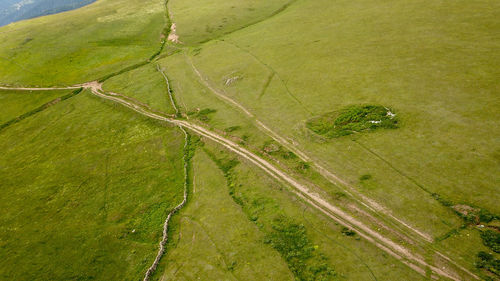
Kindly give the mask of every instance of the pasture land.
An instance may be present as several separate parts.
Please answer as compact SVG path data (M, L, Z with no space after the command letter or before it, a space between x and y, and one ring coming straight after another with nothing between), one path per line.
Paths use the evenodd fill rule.
M92 96L87 91L77 96L55 105L0 132L0 171L2 198L0 208L7 211L0 214L0 248L0 279L11 280L68 280L72 279L121 280L136 280L141 278L155 256L163 222L168 210L180 202L182 195L182 156L183 136L175 131Z
M14 23L0 28L0 76L4 84L41 86L69 85L96 80L112 72L116 72L123 68L145 61L161 48L162 34L166 26L164 2L155 0L135 0L131 1L121 0L101 0L80 9L58 14Z
M494 31L499 30L499 1L461 0L449 3L426 0L397 1L257 0L243 1L155 0L101 0L86 7L65 13L19 22L0 28L0 76L2 85L37 86L71 85L101 79L104 91L115 92L167 114L173 114L164 79L157 66L167 75L182 118L231 140L267 160L335 206L345 211L379 234L408 248L427 262L442 268L436 250L484 278L498 278L493 271L479 268L478 257L499 259L493 235L485 240L486 234L498 230L500 215L500 130L499 91L500 39ZM184 138L177 130L83 91L18 92L1 90L0 95L0 125L26 113L31 113L0 131L0 188L2 192L0 223L0 279L19 280L54 279L139 280L154 259L166 213L183 199L182 149ZM280 184L249 163L236 157L206 139L193 158L189 203L172 220L166 254L153 278L208 279L339 280L429 280L429 270L422 276L349 229L339 225L296 197L286 185ZM357 119L345 108L379 104L396 115L375 114L382 121L398 121L389 130L377 129L371 119ZM337 135L338 124L339 112L348 112L350 123ZM165 43L172 20L180 43ZM66 100L48 106L42 105L71 93ZM338 179L327 179L318 167L323 167ZM462 270L458 279L471 278ZM408 235L409 242L396 233Z
M0 125L5 123L41 106L55 100L71 91L68 90L52 91L34 91L30 92L22 91L14 91L0 90L0 104L2 108L0 112Z

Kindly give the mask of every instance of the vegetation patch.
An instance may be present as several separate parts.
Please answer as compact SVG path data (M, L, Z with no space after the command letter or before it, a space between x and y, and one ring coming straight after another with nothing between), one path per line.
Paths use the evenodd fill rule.
M343 227L341 231L342 234L346 236L355 236L356 232L351 229L347 228L348 227Z
M284 159L296 159L298 158L296 154L286 149L282 146L273 141L266 141L261 150L268 154L274 156L278 156Z
M476 267L481 268L483 268L495 274L495 275L500 276L500 260L495 258L492 254L482 251L477 254Z
M227 133L230 133L238 130L241 129L241 126L231 126L226 128L223 130Z
M488 247L497 253L500 253L500 233L492 230L486 230L481 232L481 237L483 241L484 245Z
M239 205L250 220L257 225L262 232L266 234L264 243L271 245L281 255L296 278L296 280L331 280L336 276L336 272L329 264L329 259L319 252L308 237L305 226L296 222L284 214L272 215L271 217L259 216L265 209L270 207L272 200L261 197L252 199L236 190L242 187L238 182L234 169L240 162L233 158L218 157L208 149L203 149L206 153L216 164L223 172L229 188L229 194L235 203Z
M336 275L334 270L327 264L327 258L320 254L315 254L315 247L308 238L304 225L298 224L283 216L279 216L273 221L272 226L273 231L268 234L265 242L269 244L280 253L287 262L291 271L295 274L297 280L329 280ZM314 265L310 265L310 260L314 260Z
M398 128L398 121L396 116L390 108L378 105L356 105L347 107L338 111L330 112L315 118L310 119L306 124L309 129L318 134L331 138L335 138L360 132L373 130L381 128L390 129Z
M364 175L360 176L359 180L362 181L364 181L372 179L372 176L369 174L362 174Z
M210 121L210 117L209 115L214 113L218 110L207 108L204 109L196 109L198 110L188 112L187 115L198 119L201 121L206 122Z

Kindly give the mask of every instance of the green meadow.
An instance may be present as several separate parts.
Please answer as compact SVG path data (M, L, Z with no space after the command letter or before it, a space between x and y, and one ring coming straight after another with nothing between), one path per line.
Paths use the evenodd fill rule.
M98 79L110 73L135 64L145 61L160 49L162 40L161 35L165 27L165 7L162 1L150 0L144 1L102 0L77 10L15 23L2 27L0 31L0 74L2 84L23 85L42 85L46 86L59 85L71 85Z
M455 280L499 280L500 275L500 128L499 71L500 59L500 2L487 0L445 2L425 0L396 1L256 0L243 1L155 0L99 0L80 9L0 26L0 87L39 87L66 86L95 81L102 82L102 92L123 95L127 101L157 114L174 117L205 128L261 157L332 205L390 241L403 246L426 263L454 273ZM187 185L187 204L174 214L168 224L166 250L150 280L452 280L432 273L429 267L412 270L409 259L396 257L354 229L347 228L296 195L293 188L219 144L190 131L187 145L180 128L144 116L82 88L50 91L0 90L0 210L0 280L140 280L156 258L165 218L182 200ZM167 41L173 22L179 43ZM171 104L167 79L175 105Z
M69 90L51 91L34 91L30 92L20 91L14 91L0 90L0 103L2 106L2 110L0 113L0 124L4 124L9 121L14 119L28 112L40 107L53 101L60 97L68 94Z
M182 166L182 136L170 129L108 103L104 103L85 92L62 103L55 105L0 132L2 155L0 165L0 170L2 196L1 209L5 210L0 219L2 226L0 232L2 253L0 277L5 280L108 280L113 279L136 280L142 276L155 254L165 213L182 199L183 174L178 173Z

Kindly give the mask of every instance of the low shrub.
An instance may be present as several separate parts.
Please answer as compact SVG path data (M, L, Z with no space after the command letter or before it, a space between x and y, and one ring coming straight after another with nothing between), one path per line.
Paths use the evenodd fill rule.
M295 275L297 280L330 280L336 275L334 270L327 263L328 259L316 252L316 249L307 236L306 230L304 225L298 224L283 216L279 216L272 222L272 232L267 235L265 242L269 244L278 251L288 264L290 269Z
M483 244L491 249L496 253L500 253L500 234L499 232L488 229L487 230L481 231L480 235L483 241Z
M356 233L354 233L356 232L346 227L343 227L341 231L342 234L346 236L355 236Z
M369 130L373 130L381 128L390 129L398 128L398 121L396 115L389 109L383 106L377 105L357 105L347 107L338 111L331 112L307 121L306 126L315 133L331 138L339 137Z
M475 262L477 268L483 268L493 273L498 276L500 275L500 260L495 258L492 254L482 251L480 251L477 255L476 262L476 264Z
M373 177L369 174L365 174L361 176L360 176L359 180L361 181L365 181L370 179Z

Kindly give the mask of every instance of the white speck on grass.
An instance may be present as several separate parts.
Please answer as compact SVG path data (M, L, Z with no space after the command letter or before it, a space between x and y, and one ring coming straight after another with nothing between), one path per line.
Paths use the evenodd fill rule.
M391 119L395 117L397 115L393 113L387 108L386 107L387 113L387 117L388 115Z

